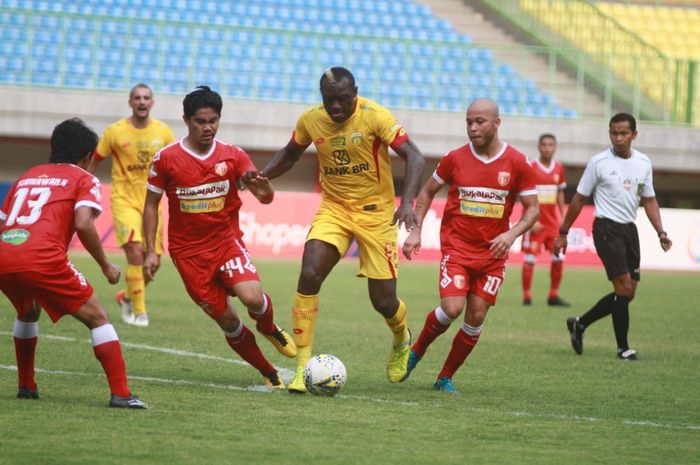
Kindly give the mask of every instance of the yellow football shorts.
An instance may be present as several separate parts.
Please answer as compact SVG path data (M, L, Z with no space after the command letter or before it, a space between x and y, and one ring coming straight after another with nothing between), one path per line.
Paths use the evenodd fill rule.
M331 202L323 201L312 222L311 228L307 237L307 241L315 239L334 245L342 257L346 254L354 238L358 244L360 263L360 270L356 276L374 279L396 279L398 274L398 229L396 225L390 225L393 218L393 211L349 211L343 206L337 205Z
M142 210L134 207L123 202L113 201L111 206L117 244L122 247L129 242L144 242ZM161 208L159 205L159 218L158 227L156 233L156 254L163 255L163 221Z

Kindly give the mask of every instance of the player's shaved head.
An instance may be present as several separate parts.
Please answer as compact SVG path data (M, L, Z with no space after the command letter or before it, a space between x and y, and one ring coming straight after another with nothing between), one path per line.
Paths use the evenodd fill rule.
M354 112L357 98L357 89L354 78L351 72L345 68L341 67L333 67L327 69L322 75L320 81L320 89L323 100L324 107L331 120L337 123L341 123L347 120Z
M467 111L468 115L470 111L477 112L484 114L489 114L494 118L499 118L499 109L497 104L493 100L485 98L480 98L474 100L468 107Z
M351 72L347 69L343 67L332 67L325 70L321 77L320 82L320 87L323 88L325 82L326 83L332 86L340 85L343 80L348 80L348 86L355 87L356 85L354 77Z
M493 155L501 145L498 137L498 130L501 121L497 104L492 100L484 98L474 100L468 107L466 118L468 136L474 148L482 155Z

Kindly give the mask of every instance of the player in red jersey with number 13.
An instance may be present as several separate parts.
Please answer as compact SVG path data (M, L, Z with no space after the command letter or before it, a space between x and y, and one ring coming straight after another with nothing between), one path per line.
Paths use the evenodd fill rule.
M128 388L126 371L118 336L90 284L67 258L67 249L74 232L98 264L109 282L116 285L121 273L117 266L109 262L103 250L93 220L102 212L99 180L85 170L98 143L98 136L78 118L67 120L56 126L51 137L51 152L49 163L36 166L27 171L14 183L0 210L0 288L16 308L17 316L13 332L16 353L19 384L18 398L38 399L39 395L34 377L35 350L38 338L38 321L42 307L54 322L66 315L72 315L90 329L94 354L106 373L111 392L110 407L142 409L147 408L146 404L133 395Z

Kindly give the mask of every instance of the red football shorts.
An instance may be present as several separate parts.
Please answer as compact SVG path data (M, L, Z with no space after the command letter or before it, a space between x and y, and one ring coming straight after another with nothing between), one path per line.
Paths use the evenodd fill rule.
M491 305L495 305L498 292L503 282L505 273L505 259L481 258L468 259L462 258L456 260L448 255L443 255L440 266L439 285L440 297L461 296L467 296L470 292L486 300Z
M528 254L537 255L541 252L543 248L551 252L553 249L554 240L557 238L559 234L557 230L548 230L544 228L534 234L530 229L522 236L522 241L521 252Z
M222 316L227 307L227 295L234 295L233 286L239 282L250 281L261 281L241 238L228 245L223 244L189 257L172 259L181 276L186 289L192 300L204 310L212 319L217 320Z
M72 314L78 311L95 292L87 280L75 267L69 260L61 265L49 270L17 272L0 276L0 288L14 305L20 319L28 311L33 300L36 300L54 322L67 314Z

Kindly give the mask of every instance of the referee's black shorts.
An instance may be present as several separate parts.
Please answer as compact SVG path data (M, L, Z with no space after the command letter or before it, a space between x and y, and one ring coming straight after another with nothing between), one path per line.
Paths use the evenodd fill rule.
M627 273L631 274L632 279L640 281L640 246L638 232L635 223L621 224L605 218L595 218L593 225L593 237L597 253L604 265L608 279L612 281L616 277Z

